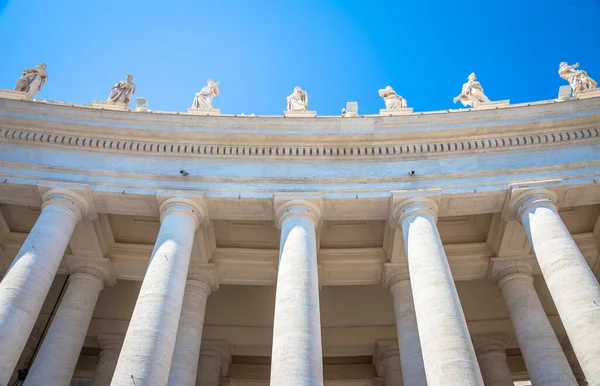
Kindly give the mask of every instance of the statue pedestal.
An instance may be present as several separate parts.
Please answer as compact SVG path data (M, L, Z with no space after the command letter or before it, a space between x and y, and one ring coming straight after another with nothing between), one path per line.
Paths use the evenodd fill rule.
M200 115L220 115L220 109L206 109L192 108L188 108L187 112L189 113L187 114Z
M500 108L508 106L510 101L508 100L503 100L499 101L494 101L483 103L481 103L474 107L474 109L479 110L483 110Z
M379 115L386 116L388 116L409 115L413 113L413 108L404 108L400 109L392 109L394 110L380 109Z
M309 118L318 116L316 111L284 111L284 117L296 117Z
M100 108L113 110L126 111L128 110L127 106L124 103L120 104L104 101L99 101L95 100L93 101L92 102L92 107L95 108Z
M15 91L3 89L0 89L0 98L6 99L21 100L27 100L27 94L24 92Z
M600 89L594 89L590 90L587 90L578 92L574 97L576 98L583 99L591 98L596 97L600 97Z

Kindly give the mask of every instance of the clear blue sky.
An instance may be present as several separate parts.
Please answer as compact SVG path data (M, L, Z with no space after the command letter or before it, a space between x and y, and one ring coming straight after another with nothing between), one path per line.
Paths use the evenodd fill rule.
M136 96L148 98L150 109L184 111L191 105L195 93L211 78L220 82L221 95L214 100L214 106L224 113L240 114L281 115L286 106L285 98L298 84L309 93L309 110L317 110L319 115L338 115L347 101L358 101L360 113L373 114L384 106L376 90L390 84L417 111L460 108L451 102L470 72L475 71L491 100L508 99L515 103L556 98L559 85L567 84L557 75L559 61L577 62L594 78L600 82L600 0L579 0L429 1L425 0L351 1L306 0L302 1L220 0L207 1L69 0L0 0L0 88L12 89L23 68L46 62L50 80L36 97L80 103L106 98L112 85L132 72L137 87Z

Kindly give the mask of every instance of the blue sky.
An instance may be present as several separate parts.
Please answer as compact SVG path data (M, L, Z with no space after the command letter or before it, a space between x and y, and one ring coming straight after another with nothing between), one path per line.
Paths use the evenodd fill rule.
M509 0L499 1L329 1L307 0L302 1L222 0L209 1L65 0L0 0L0 88L12 89L23 68L46 62L50 80L36 97L80 103L106 98L112 85L132 72L137 87L136 96L148 98L149 107L156 110L185 111L209 77L220 82L221 95L214 100L214 106L224 113L238 114L281 115L286 106L285 98L298 84L309 93L309 110L317 110L319 115L338 115L347 101L358 101L360 114L374 114L384 105L376 90L390 84L418 112L462 107L451 103L470 72L475 71L491 100L509 99L514 103L556 98L559 85L567 84L557 75L559 61L577 62L594 78L600 82L600 1Z

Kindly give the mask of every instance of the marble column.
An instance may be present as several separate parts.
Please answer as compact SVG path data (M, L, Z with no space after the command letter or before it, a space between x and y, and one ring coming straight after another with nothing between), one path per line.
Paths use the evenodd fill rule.
M111 384L113 386L150 385L163 385L167 384L176 338L195 233L198 226L206 219L203 209L193 201L183 198L171 198L162 202L160 209L161 225L152 255L146 271Z
M572 346L567 336L565 336L562 341L561 344L567 360L574 374L576 380L579 386L588 386L588 383L583 372L575 354Z
M543 189L530 189L513 200L516 216L524 227L539 264L540 268L576 355L589 383L593 385L600 385L600 285L558 213L555 196L551 191Z
M41 214L26 239L0 284L0 340L2 347L0 351L0 385L7 384L35 323L76 225L88 211L89 204L82 196L69 190L53 189L44 194Z
M541 386L571 386L576 385L575 379L557 338L534 288L531 267L526 262L513 259L503 262L499 259L495 259L493 268L495 280L502 293L510 313L512 323L530 379L533 384Z
M60 386L69 384L74 373L98 297L105 284L111 280L108 260L103 258L81 258L69 256L67 262L70 274L66 290L48 331L41 345L25 381L24 386L44 385L49 386Z
M115 370L124 339L124 335L101 334L96 337L101 350L99 355L99 359L92 384L92 386L109 386Z
M411 286L407 267L397 264L385 264L384 278L393 296L399 352L404 386L427 386L419 335L415 314Z
M485 335L478 335L473 338L475 349L485 386L514 386L510 370L507 363L505 350L509 337L505 334L487 334Z
M176 341L168 382L168 386L194 386L196 382L204 319L207 300L211 290L216 290L218 287L215 268L213 264L192 264L186 284L181 314L178 327Z
M320 218L320 210L318 206L306 200L287 200L276 209L276 219L281 230L280 252L277 282L273 334L271 374L271 386L316 386L323 385L323 372L317 258L316 228Z
M199 357L197 376L195 386L218 386L221 375L225 376L231 359L228 345L224 342L216 342L203 342Z
M482 386L483 382L461 305L448 262L436 225L437 217L437 202L428 197L408 197L402 193L393 197L393 218L402 229L407 257L415 310L427 382L429 386L475 385Z
M401 359L399 354L398 345L396 342L385 341L381 342L377 342L373 358L373 364L376 370L378 377L383 378L385 386L406 386L403 382L403 368L401 368Z

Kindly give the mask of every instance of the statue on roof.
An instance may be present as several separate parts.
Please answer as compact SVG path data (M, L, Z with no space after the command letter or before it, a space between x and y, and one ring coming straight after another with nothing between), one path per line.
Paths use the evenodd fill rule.
M475 107L482 103L490 102L489 98L485 95L482 87L475 74L476 73L471 73L468 77L468 81L463 84L461 93L453 99L455 104L459 101L465 106L471 106Z
M298 86L296 86L293 93L287 97L287 111L306 111L308 107L308 97L307 93Z
M581 91L585 91L595 89L598 83L588 76L587 72L583 70L575 70L579 67L579 63L575 63L574 65L570 65L566 62L561 62L559 66L558 72L560 77L565 80L568 81L572 89L573 95L574 96Z
M378 92L380 96L384 99L386 110L394 110L407 108L407 101L396 93L391 86L387 86L383 89L379 89Z
M206 86L203 87L200 92L196 93L193 103L192 108L206 110L213 110L212 103L213 98L219 95L219 87L218 89L219 82L214 81L213 79L209 79Z
M133 76L130 74L126 74L126 81L120 81L116 84L110 89L110 93L107 101L112 103L119 104L123 104L126 106L128 106L132 97L135 92L136 88L135 84L132 83Z
M28 68L24 69L22 73L15 86L14 91L17 91L26 93L26 100L32 100L36 93L43 87L47 80L48 75L46 71L46 63L39 63L36 67L32 68Z

